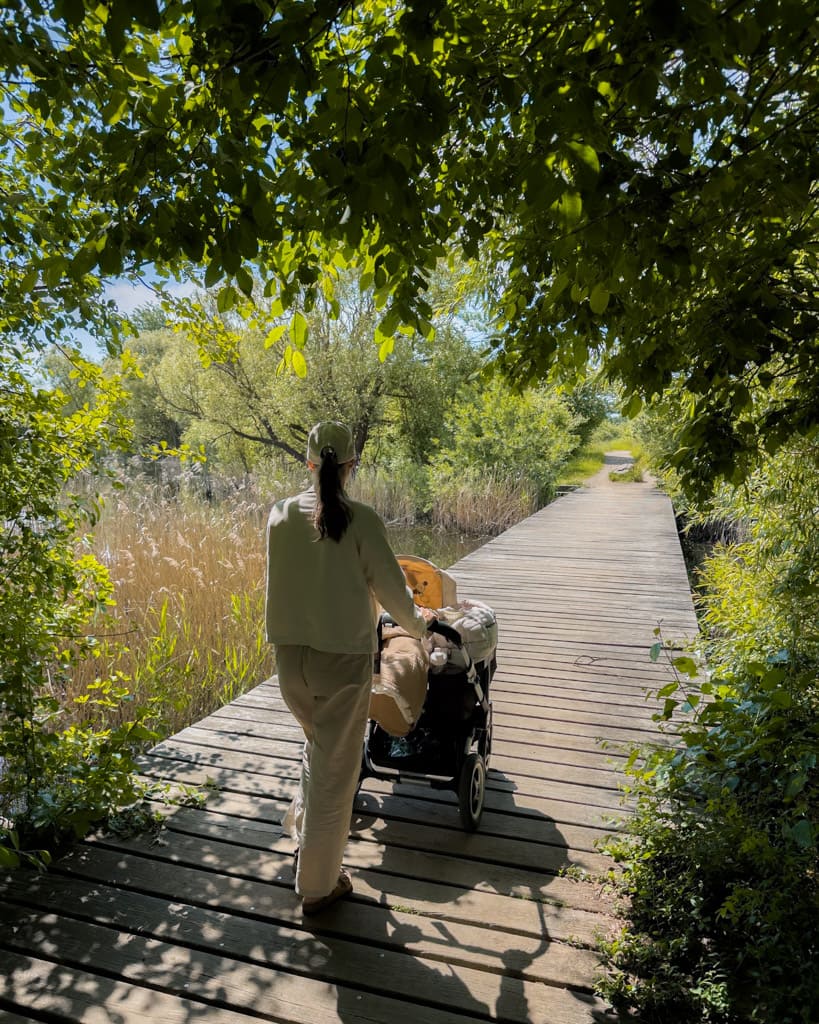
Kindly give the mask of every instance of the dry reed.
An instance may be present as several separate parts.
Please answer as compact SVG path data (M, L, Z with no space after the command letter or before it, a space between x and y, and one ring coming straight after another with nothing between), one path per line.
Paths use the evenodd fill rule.
M273 669L273 654L263 639L264 579L264 529L270 502L304 487L307 476L294 468L266 478L264 500L250 479L228 494L226 481L209 480L207 493L220 499L204 501L202 480L176 481L173 486L146 483L143 477L127 481L126 491L108 496L90 543L95 556L108 568L114 587L115 604L110 621L99 620L96 656L79 662L62 697L68 718L81 719L84 705L74 702L99 680L112 679L129 694L117 707L107 710L105 719L113 724L132 717L135 706L152 706L164 730L173 733L208 714L270 675ZM432 513L421 507L427 493L426 473L420 468L409 476L366 466L352 488L354 496L375 506L390 524L431 523L445 547L445 531L489 535L500 532L535 510L532 488L518 480L490 473L455 484L451 480L432 501Z
M445 530L454 530L475 534L493 535L502 532L536 511L538 504L534 486L525 478L507 475L488 469L483 475L469 474L458 480L451 477L439 484L434 493L431 516L434 525Z
M167 730L176 731L233 698L271 673L272 659L262 637L264 594L264 525L268 510L251 495L213 506L185 496L168 501L158 488L130 483L125 497L109 497L93 537L93 552L110 571L116 603L112 622L100 624L100 640L95 657L77 664L67 695L68 704L98 678L115 678L131 692L114 719L128 717L133 705L154 704Z

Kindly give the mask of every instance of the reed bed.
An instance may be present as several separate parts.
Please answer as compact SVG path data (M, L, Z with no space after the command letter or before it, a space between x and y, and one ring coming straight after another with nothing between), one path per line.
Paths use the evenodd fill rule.
M536 511L539 505L536 489L528 478L489 470L481 474L465 474L459 479L447 478L434 489L431 512L432 524L443 530L451 530L474 534L494 535L504 531Z
M109 725L132 719L135 707L151 707L161 731L171 734L181 730L259 683L274 671L273 653L263 638L264 586L264 527L271 502L306 487L308 474L294 466L267 474L262 482L250 478L239 484L195 474L152 483L139 474L125 480L125 490L106 495L101 518L86 544L108 569L114 586L112 613L96 622L97 640L94 656L77 663L62 695L66 721L85 720L93 706ZM424 554L444 565L536 510L533 489L522 480L490 473L449 482L430 500L427 470L417 466L409 472L364 466L351 488L354 496L375 506L389 525L399 549L421 545ZM105 705L88 701L104 680L112 680L124 696Z
M94 656L77 664L65 695L67 707L76 706L78 718L82 707L74 702L100 679L112 678L129 693L106 717L115 721L131 718L134 706L153 706L164 731L175 732L234 698L272 673L272 654L263 639L264 526L268 508L252 494L211 505L188 495L170 499L158 488L131 483L123 497L108 497L91 543L95 555L110 570L116 605L108 622L99 622L99 642Z
M386 523L393 525L413 525L428 519L428 470L424 467L403 463L397 467L369 466L360 467L349 490L353 497L377 509Z

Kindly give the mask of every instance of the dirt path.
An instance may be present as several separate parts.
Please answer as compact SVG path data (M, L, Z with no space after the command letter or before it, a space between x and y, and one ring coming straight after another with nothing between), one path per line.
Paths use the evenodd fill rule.
M609 473L618 468L631 465L635 460L629 450L616 450L605 453L603 467L595 474L584 481L582 487L598 488L602 487L606 488L626 486L624 483L613 481L609 478ZM652 485L647 476L645 485Z

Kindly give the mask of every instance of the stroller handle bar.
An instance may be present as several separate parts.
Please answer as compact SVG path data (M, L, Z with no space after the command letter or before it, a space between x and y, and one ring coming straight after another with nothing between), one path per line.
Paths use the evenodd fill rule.
M427 627L427 631L431 633L436 633L452 643L460 649L463 645L463 641L458 631L448 624L439 622L436 618L428 623Z
M463 641L461 636L455 628L434 618L427 623L427 632L436 633L449 641L459 648L463 647ZM383 626L388 625L396 625L395 621L388 613L383 612L379 618L377 630L378 630L379 650L381 646L381 637Z

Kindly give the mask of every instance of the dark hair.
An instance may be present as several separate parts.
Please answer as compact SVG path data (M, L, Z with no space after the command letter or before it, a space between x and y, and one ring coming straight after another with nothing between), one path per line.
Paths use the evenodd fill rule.
M341 470L334 448L327 446L321 449L321 461L318 472L318 498L315 509L313 522L322 539L328 537L337 542L341 540L350 522L351 511L344 494L341 476Z

